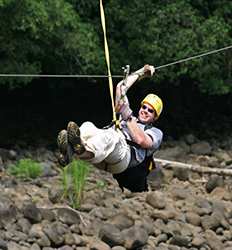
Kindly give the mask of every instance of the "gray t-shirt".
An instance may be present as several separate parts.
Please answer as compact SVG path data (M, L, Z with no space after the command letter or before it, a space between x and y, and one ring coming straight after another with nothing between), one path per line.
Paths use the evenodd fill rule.
M143 124L139 122L138 121L138 126L148 135L150 136L153 142L152 147L148 149L140 148L142 147L131 146L131 151L132 157L129 166L130 167L137 165L142 162L145 158L147 156L149 156L153 154L159 147L162 141L163 135L162 131L154 126L146 128L147 124ZM132 141L126 122L122 122L121 125L122 130L127 140L131 140Z

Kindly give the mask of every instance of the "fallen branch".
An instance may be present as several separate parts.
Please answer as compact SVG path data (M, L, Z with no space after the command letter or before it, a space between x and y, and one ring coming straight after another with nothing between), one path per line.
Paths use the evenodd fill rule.
M196 172L204 174L216 174L226 176L232 176L232 170L230 169L212 168L207 167L198 165L196 164L188 164L180 162L175 161L165 160L157 158L153 158L154 162L159 163L162 167L169 168L181 168L190 170L194 172Z
M59 209L66 209L71 211L77 214L79 217L84 226L88 226L88 225L84 220L80 212L74 209L67 205L55 205L53 206L41 206L37 208L42 209L54 210Z

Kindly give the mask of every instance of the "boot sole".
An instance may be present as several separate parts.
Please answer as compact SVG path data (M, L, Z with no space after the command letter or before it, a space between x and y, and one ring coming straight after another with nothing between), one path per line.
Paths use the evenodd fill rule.
M71 145L69 145L68 140L67 131L65 130L61 130L58 135L57 139L57 143L60 153L61 153L58 158L58 161L60 165L65 166L70 163L72 158L73 152Z
M84 146L81 144L80 131L79 126L74 122L69 122L67 128L67 135L68 141L72 146L74 151L78 154L82 154L85 150Z
M68 142L67 131L65 130L61 130L58 135L57 140L57 144L60 151L63 155L65 155L67 151Z

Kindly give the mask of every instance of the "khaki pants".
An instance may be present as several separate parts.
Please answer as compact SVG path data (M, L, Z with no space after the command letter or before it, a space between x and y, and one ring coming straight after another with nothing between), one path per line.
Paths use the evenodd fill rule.
M130 148L127 143L124 136L121 131L117 131L113 128L103 129L98 129L93 123L89 122L85 122L80 126L81 138L82 142L85 146L86 150L91 152L94 154L94 158L90 159L89 162L101 169L103 169L114 174L123 172L127 167L130 161Z

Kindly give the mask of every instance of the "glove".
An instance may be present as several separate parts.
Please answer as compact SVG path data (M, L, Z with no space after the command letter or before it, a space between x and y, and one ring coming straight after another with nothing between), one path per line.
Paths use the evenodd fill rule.
M124 102L120 107L119 111L117 112L120 113L121 117L124 121L126 121L131 117L133 112L132 111L129 106L129 102Z
M134 73L137 74L139 76L138 80L142 80L144 78L153 76L154 72L155 74L155 70L154 66L147 64L145 65L143 65L145 66Z

